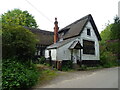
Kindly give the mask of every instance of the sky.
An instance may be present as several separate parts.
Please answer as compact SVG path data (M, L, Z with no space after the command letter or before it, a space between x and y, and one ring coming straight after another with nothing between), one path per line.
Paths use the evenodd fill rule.
M106 24L111 23L113 23L113 19L117 14L118 16L118 3L120 0L2 0L0 4L0 15L8 11L8 10L12 10L16 8L19 9L20 9L23 11L27 10L29 13L33 15L40 29L49 31L53 31L54 25L54 21L56 16L58 20L59 29L61 29L75 21L89 14L91 14L92 15L99 32L100 32L105 29Z

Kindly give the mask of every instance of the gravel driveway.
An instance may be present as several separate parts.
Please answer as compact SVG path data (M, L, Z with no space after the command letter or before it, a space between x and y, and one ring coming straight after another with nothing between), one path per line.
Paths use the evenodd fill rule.
M64 82L68 82L72 80L74 80L78 78L78 79L83 78L85 78L93 75L97 72L106 70L109 68L104 68L106 69L101 69L86 71L75 71L67 72L59 71L57 72L59 75L50 81L46 83L43 85L37 85L36 88L46 88L52 85L54 85ZM33 90L34 90L34 89L33 88Z

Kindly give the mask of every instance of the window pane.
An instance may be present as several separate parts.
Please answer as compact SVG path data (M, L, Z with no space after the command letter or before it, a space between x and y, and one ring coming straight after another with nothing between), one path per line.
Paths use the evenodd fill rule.
M83 40L83 54L90 54L95 55L95 52L94 41Z
M87 35L91 36L90 35L90 29L87 29Z

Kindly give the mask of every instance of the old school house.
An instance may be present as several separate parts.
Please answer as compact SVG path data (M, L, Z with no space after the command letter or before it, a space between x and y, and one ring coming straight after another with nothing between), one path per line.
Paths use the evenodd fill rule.
M88 15L76 21L60 30L59 30L57 18L55 18L55 20L54 25L55 23L54 32L54 44L51 45L47 47L45 52L45 56L48 61L50 61L50 63L56 67L65 63L69 61L72 61L74 65L79 64L84 64L91 65L95 64L94 65L98 63L100 59L99 54L99 40L101 40L101 38L98 31L94 21L91 14Z
M44 31L46 30L41 30L31 29L31 31L37 35L39 40L40 40L40 44L39 42L36 46L37 50L36 52L36 56L45 56L47 62L48 62L52 65L56 67L60 66L63 64L69 62L67 61L72 61L73 63L73 65L79 65L83 64L90 65L94 65L98 63L99 63L100 58L99 53L99 42L101 39L100 35L93 19L92 15L90 14L86 16L85 16L82 18L59 30L57 18L55 18L55 22L54 23L55 27L54 28L54 32ZM53 42L54 40L54 44Z

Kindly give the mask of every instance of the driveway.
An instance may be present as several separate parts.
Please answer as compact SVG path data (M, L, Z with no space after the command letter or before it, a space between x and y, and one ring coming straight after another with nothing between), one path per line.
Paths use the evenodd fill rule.
M57 77L53 79L53 80L46 84L41 86L37 86L36 88L118 88L118 67L114 67L116 68L108 68L96 70L86 71L81 71L65 72L60 72L58 73L62 74Z

